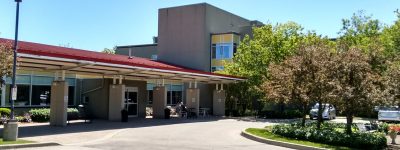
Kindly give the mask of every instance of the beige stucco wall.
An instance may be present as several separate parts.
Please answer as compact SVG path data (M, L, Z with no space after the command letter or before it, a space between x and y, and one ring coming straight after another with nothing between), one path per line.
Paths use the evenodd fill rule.
M163 118L164 116L164 110L166 107L167 101L166 103L167 97L167 90L165 86L157 86L153 88L153 102L152 106L153 110L153 118Z
M50 125L57 126L66 126L67 120L67 116L68 96L68 83L64 81L55 81L52 83L51 90L51 99L50 110L51 108L50 115Z
M226 95L224 90L214 90L213 93L213 115L218 116L224 116L225 114L225 105Z
M186 89L186 102L187 108L195 108L196 113L197 115L199 114L200 98L200 89L196 88L188 88L190 89Z
M109 88L109 105L108 116L108 120L114 121L118 121L121 120L121 111L124 107L125 91L125 85L116 85L112 84Z
M89 79L85 80L85 78L82 83L82 93L86 94L82 94L82 98L85 97L89 97L89 101L88 108L89 106L89 111L93 117L101 119L108 119L109 113L109 105L110 101L109 100L109 92L110 84L112 84L112 79L98 79ZM138 87L138 93L139 91L138 98L138 117L145 117L145 108L148 102L147 103L147 98L146 81L123 80L123 84L127 87ZM89 91L94 89L98 89L88 93L85 93L85 91ZM120 114L120 111L117 112Z

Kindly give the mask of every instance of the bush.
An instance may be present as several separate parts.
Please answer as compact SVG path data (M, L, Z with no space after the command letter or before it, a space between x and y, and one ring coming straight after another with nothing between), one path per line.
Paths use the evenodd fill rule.
M3 115L7 117L9 117L11 112L12 111L8 108L0 108L0 115L3 116Z
M31 115L27 113L25 114L23 115L25 116L16 116L17 121L20 122L31 122L32 121L30 116Z
M32 121L37 122L48 122L50 119L50 109L48 108L42 108L40 109L33 109L29 111L30 116L32 120ZM79 111L75 108L68 108L67 111L67 118L70 120L74 120L79 118Z
M31 116L32 121L37 122L48 122L50 119L50 109L48 108L43 108L41 109L33 109L29 111L29 113Z
M387 134L388 132L389 124L385 123L382 123L378 125L378 130L379 132L383 132Z
M75 120L79 119L79 113L78 109L74 108L68 108L67 111L67 119L70 120Z
M317 130L315 123L310 123L303 127L299 124L279 125L274 125L271 132L278 135L286 137L300 140L304 140L314 142L327 144L331 145L344 146L355 148L368 149L381 149L386 148L387 140L384 134L382 133L354 132L351 136L343 132L345 130L336 130L339 128L344 128L345 124L324 123L321 127L321 129Z
M274 119L289 119L300 118L302 117L302 113L298 110L286 110L282 112L278 111L269 110L259 111L259 117L263 118Z

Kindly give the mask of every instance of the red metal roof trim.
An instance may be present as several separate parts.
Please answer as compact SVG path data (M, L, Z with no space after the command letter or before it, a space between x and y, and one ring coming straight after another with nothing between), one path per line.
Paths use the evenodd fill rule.
M124 55L120 55L108 54L99 52L70 48L49 45L30 42L18 41L18 53L37 55L43 56L63 58L89 61L107 63L125 65L131 66L158 69L173 71L179 71L183 72L217 76L224 77L243 79L239 77L227 75L213 73L196 70L176 66L151 60L146 58L136 57L130 58ZM0 43L14 42L12 40L8 39L0 38Z

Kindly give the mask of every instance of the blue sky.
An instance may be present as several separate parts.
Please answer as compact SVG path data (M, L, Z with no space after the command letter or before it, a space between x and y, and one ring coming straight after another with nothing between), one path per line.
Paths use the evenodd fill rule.
M207 1L187 0L23 0L20 7L20 30L19 39L21 40L54 45L68 45L75 48L100 51L104 48L111 48L116 45L123 45L144 44L152 42L152 37L157 35L158 15L158 9L160 8L205 2L243 17L252 20L257 20L267 23L281 23L289 21L294 21L300 24L308 30L315 30L320 34L335 38L341 27L341 19L351 17L351 15L359 10L365 10L367 14L372 14L374 18L381 20L384 24L392 24L396 17L393 11L400 7L400 0L283 0L211 0ZM7 38L14 38L15 13L15 4L14 0L0 0L0 37Z

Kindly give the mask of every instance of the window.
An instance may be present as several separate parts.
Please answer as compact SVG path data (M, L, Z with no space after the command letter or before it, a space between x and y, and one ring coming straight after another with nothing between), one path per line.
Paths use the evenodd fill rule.
M177 103L182 102L182 91L174 91L170 92L172 93L172 102L171 103L176 105Z
M51 90L51 86L32 85L32 105L41 106L45 106L50 105Z
M233 56L233 48L232 44L213 44L212 49L212 59L231 59Z
M211 67L212 69L211 70L212 72L224 70L224 67L222 66L215 66Z
M51 90L51 85L55 77L46 76L32 75L17 75L16 81L17 85L17 100L13 102L15 102L15 107L32 106L50 106ZM75 78L65 78L69 85L68 90L68 105L75 105ZM5 104L1 104L1 106L10 106L9 104L10 88L11 78L7 78L6 81L7 84L6 89L5 100Z
M157 60L158 56L159 55L151 55L151 60Z
M30 86L28 85L17 85L17 100L14 101L14 106L28 106L29 104L30 90ZM7 85L6 89L7 87L6 93L10 93L11 91L11 86L9 85ZM9 105L9 98L7 95L5 102L8 107Z
M165 84L165 86L167 89L167 105L175 105L179 102L182 102L182 97L183 91L182 93L183 86L180 84ZM148 98L149 104L152 104L153 102L153 88L155 85L156 84L149 83L147 84Z
M74 98L75 94L75 87L73 86L69 86L68 91L68 105L74 105L75 104L74 102L75 96Z
M152 104L153 102L153 90L148 90L148 104Z

